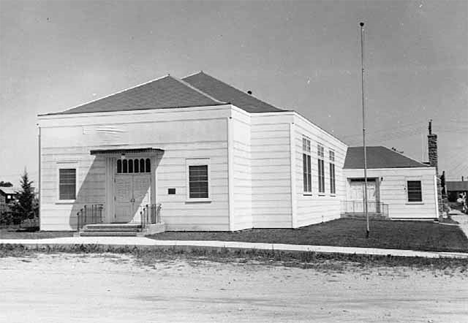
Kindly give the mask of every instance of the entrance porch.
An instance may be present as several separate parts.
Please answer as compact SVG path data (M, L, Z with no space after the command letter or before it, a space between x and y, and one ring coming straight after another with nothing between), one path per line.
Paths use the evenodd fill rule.
M382 203L380 200L380 184L381 178L367 178L367 184L365 185L364 178L352 178L348 179L347 188L347 200L341 202L341 217L365 217L366 207L368 215L373 218L388 219L389 217L389 208L388 204ZM367 185L367 192L365 195L366 190ZM368 199L366 200L366 194Z
M161 204L146 205L140 213L140 220L136 223L105 223L103 220L103 204L96 205L85 206L77 213L77 231L75 236L143 236L163 232L165 231L165 224L161 219Z
M166 230L160 215L161 205L156 203L156 169L164 153L162 149L150 147L143 147L115 146L111 148L91 150L90 154L105 162L105 204L86 205L77 213L77 234L85 236L131 236L152 234Z

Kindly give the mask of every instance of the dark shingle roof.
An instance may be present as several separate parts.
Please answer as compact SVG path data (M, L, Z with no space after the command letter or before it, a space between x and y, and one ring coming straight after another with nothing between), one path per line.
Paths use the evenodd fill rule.
M468 191L468 181L446 181L447 192L448 191Z
M182 79L193 86L221 101L230 103L250 113L275 112L284 111L260 100L221 81L203 72L198 73Z
M12 187L0 187L0 191L1 191L5 194L18 194L16 193L20 190L19 189Z
M187 83L168 75L167 76L124 91L109 96L62 112L51 114L70 114L100 112L125 111L169 108L218 105L226 103L215 99L199 90Z
M271 112L283 111L233 87L210 76L202 72L180 80L170 75L97 100L79 106L62 112L52 113L48 115L74 114L83 113L106 112L141 110L171 108L206 106L220 105L230 103L244 110L252 113Z
M382 146L374 146L370 147L367 147L366 151L367 155L367 168L371 169L380 168L402 168L425 167L430 167L426 165L416 161L390 149ZM364 169L364 164L363 147L349 147L347 151L344 167L346 169Z

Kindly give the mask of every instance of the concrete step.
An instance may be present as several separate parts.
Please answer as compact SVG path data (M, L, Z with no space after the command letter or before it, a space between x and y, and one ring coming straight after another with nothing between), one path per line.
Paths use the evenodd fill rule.
M141 231L141 227L137 227L119 228L104 227L102 228L86 227L81 231L86 232L137 232Z
M118 228L125 227L141 227L141 224L139 223L100 223L98 224L87 224L84 226L89 227L97 228L112 227Z
M124 232L120 231L108 232L97 231L93 232L82 231L81 233L80 231L80 236L84 237L91 237L110 236L114 237L131 236L137 236L137 233L139 232Z
M341 218L349 218L362 219L366 219L366 215L363 213L343 213L345 214L341 214ZM385 220L389 220L391 219L387 216L380 213L373 213L369 212L369 218L374 219Z
M88 236L86 237L95 236L135 236L143 230L140 224L131 224L123 223L121 224L91 224L85 225L81 231L80 230L79 236Z
M85 225L83 229L88 230L104 230L123 231L140 230L142 225L138 224L87 224L89 225Z

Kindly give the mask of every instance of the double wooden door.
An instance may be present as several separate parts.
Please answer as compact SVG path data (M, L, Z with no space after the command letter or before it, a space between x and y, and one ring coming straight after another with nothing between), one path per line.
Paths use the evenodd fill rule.
M150 204L151 188L151 178L150 173L139 173L135 174L115 174L114 197L115 213L113 222L118 223L122 223L139 222L139 216L140 212L145 205Z
M364 202L363 204L365 187L364 181L360 180L357 181L353 180L350 182L349 199L357 203L354 204L354 212L364 212ZM375 179L369 179L367 183L367 193L368 207L368 211L373 213L380 212L378 203L379 201L378 186Z

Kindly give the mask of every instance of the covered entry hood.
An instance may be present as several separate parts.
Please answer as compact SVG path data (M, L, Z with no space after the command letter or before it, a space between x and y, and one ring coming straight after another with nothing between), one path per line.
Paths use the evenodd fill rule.
M116 147L101 149L90 150L90 155L103 156L113 156L117 155L138 154L144 154L149 156L153 156L165 151L163 149L152 147L130 147Z

